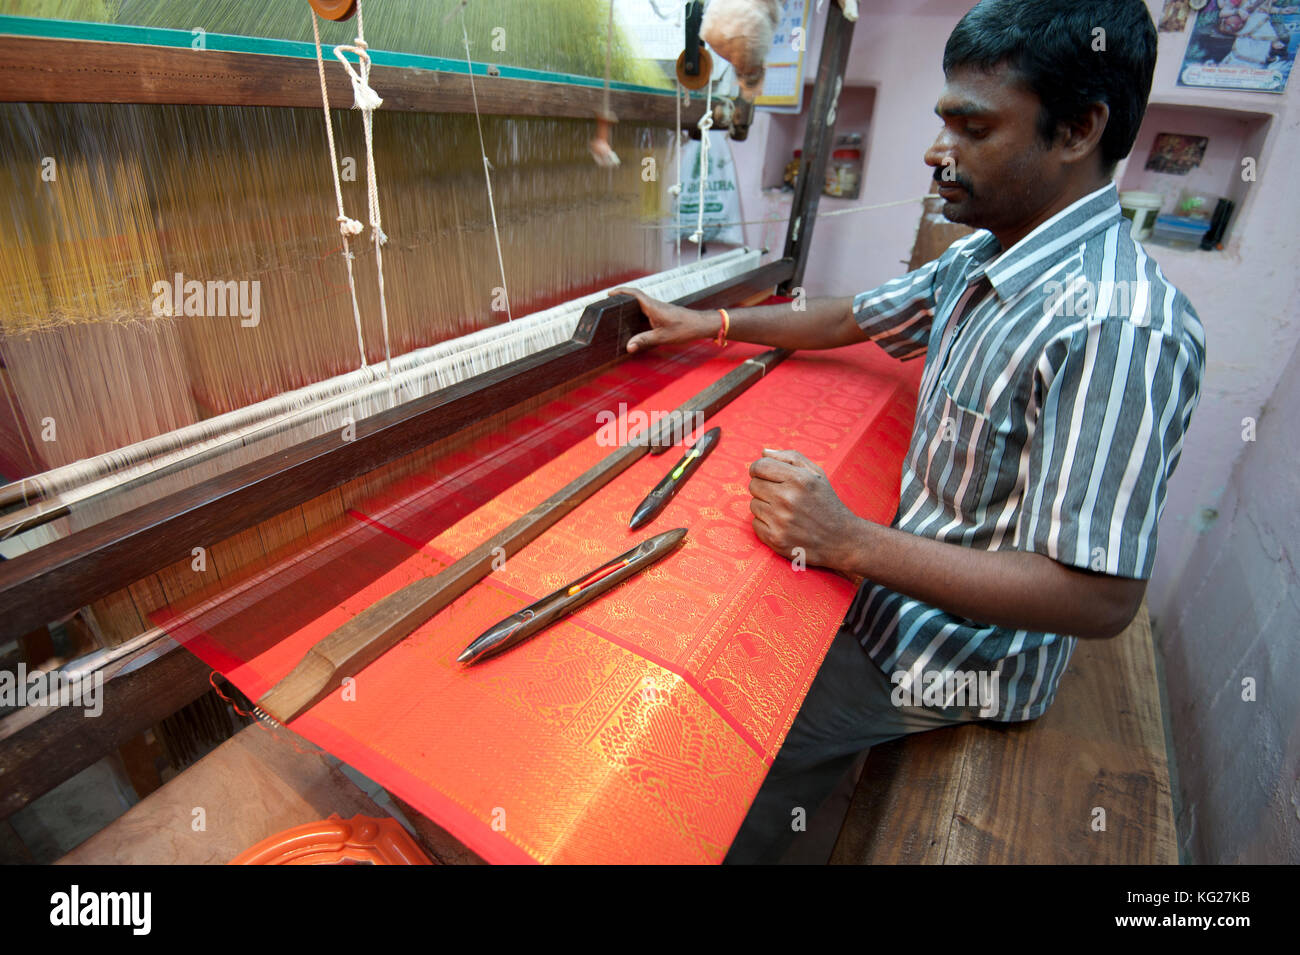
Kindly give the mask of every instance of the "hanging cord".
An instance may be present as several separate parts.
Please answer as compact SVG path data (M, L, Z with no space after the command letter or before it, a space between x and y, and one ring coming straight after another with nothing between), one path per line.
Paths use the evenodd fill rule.
M712 96L713 80L706 84L706 109L697 125L701 132L699 175L698 216L696 231L689 238L697 244L697 261L702 259L703 250L705 193L708 167L708 157L710 146L710 136L709 132L713 125L712 108Z
M464 18L464 2L460 7L462 31L473 102L487 189L490 213L504 296L508 322L513 320L503 258L500 234L496 213L490 173L492 167L487 154L475 88L473 68L468 40L467 30Z
M354 253L350 250L349 236L360 234L364 229L363 224L345 215L336 150L326 83L317 15L314 10L309 8L312 20L317 65L321 88L323 109L338 212L337 220L339 224L350 292L360 358L360 369L365 369L367 364L353 268Z
M675 240L675 266L681 266L682 217L681 202L680 196L683 190L682 179L682 150L684 134L681 128L681 110L683 97L689 95L679 80L675 80L676 86L676 116L673 134L676 174L675 183L669 188L669 192L674 198L675 220L674 236Z
M614 0L609 0L606 46L605 68L603 98L603 110L606 115L611 115L610 102L610 87L612 72L612 51L614 31Z
M368 210L375 248L380 309L384 343L386 376L391 376L391 352L382 258L382 245L388 240L382 229L373 149L373 112L384 102L369 85L371 62L364 36L363 11L362 0L357 1L357 36L352 45L339 45L334 47L334 52L347 71L354 90L354 108L361 110L366 149L367 173ZM345 56L346 51L357 55L360 65L359 75Z
M681 266L682 217L680 197L683 189L681 155L684 137L682 129L681 113L684 98L689 103L689 94L674 71L676 92L675 100L674 146L676 170L675 184L668 189L674 200L676 219L674 232L675 242L675 266ZM682 30L685 1L678 4L675 26L678 31ZM655 12L662 20L666 18L652 2Z
M609 168L619 166L621 162L610 141L613 126L618 120L612 111L610 101L610 92L612 69L612 50L614 38L614 0L609 0L605 66L602 106L596 113L597 132L588 145L593 158L598 166Z

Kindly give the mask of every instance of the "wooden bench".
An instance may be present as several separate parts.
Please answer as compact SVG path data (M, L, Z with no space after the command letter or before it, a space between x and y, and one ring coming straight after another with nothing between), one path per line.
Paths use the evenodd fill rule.
M949 864L984 863L1093 864L1177 864L1178 858L1165 739L1149 620L1145 604L1131 625L1115 639L1080 641L1061 683L1056 701L1040 719L1015 725L973 724L919 734L876 747L868 755L831 860L840 864Z

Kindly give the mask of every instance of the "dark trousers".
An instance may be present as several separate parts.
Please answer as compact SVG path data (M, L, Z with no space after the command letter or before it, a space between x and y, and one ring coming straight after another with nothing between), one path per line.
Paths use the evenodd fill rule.
M777 863L793 849L798 840L815 838L807 824L852 768L859 754L875 745L910 734L980 719L977 709L953 707L895 706L890 698L895 687L870 658L851 632L839 631L780 750L725 859L726 864Z

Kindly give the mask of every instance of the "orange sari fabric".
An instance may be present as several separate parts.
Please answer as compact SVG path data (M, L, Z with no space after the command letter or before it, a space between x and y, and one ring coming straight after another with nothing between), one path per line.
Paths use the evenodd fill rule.
M888 523L897 505L901 461L910 437L920 363L901 365L870 344L791 357L706 424L723 428L720 445L661 515L636 534L626 528L632 511L682 453L645 457L460 599L358 675L355 682L293 722L292 729L338 756L437 822L490 862L715 863L722 860L792 722L854 593L851 583L822 569L797 570L758 541L750 524L747 466L768 447L797 449L824 467L841 498L860 515ZM570 399L550 421L544 409L513 435L421 489L349 510L350 526L320 537L315 547L213 609L200 613L178 607L158 617L187 646L255 699L289 671L307 649L367 606L422 576L434 574L613 451L599 442L592 407L619 411L613 391L596 389L578 412ZM471 668L454 662L462 648L488 626L654 534L682 525L690 530L680 550L526 643ZM697 351L708 358L689 366L680 361L658 379L643 377L637 411L669 412L759 349L735 345ZM482 468L525 467L522 479L470 510L460 498ZM509 455L567 420L587 433L549 460ZM444 513L458 499L465 516Z

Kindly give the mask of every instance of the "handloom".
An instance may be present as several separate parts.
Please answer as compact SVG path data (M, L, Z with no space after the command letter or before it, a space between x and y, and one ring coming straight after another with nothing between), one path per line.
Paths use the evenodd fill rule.
M643 181L639 156L666 170L680 141L671 127L725 124L710 95L680 102L674 82L629 56L603 2L438 4L369 0L361 23L315 21L305 3L210 3L200 49L187 4L140 0L10 4L0 22L6 135L0 142L13 227L3 231L4 474L22 477L1 490L3 636L35 648L53 623L62 643L44 665L123 670L175 639L256 701L287 675L308 649L406 585L451 567L609 454L593 437L598 412L621 405L650 412L678 407L738 369L753 387L715 412L729 439L709 461L721 474L685 487L674 503L692 534L682 550L517 650L462 672L454 657L482 629L628 545L627 520L663 465L640 458L445 607L351 677L356 699L333 694L292 722L292 728L344 758L493 860L719 860L788 725L848 602L850 583L771 555L749 532L744 465L777 435L817 456L861 513L890 518L910 419L912 376L870 348L760 369L758 350L700 345L625 358L625 342L646 325L633 301L603 292L624 283L693 307L729 307L799 286L808 256L834 101L852 30L832 3L787 243L777 259L742 249L682 264L665 259L657 230L664 184ZM24 799L45 783L19 745L0 758ZM592 163L592 135L602 121L620 165ZM357 114L367 89L383 102ZM0 742L25 738L29 719Z

